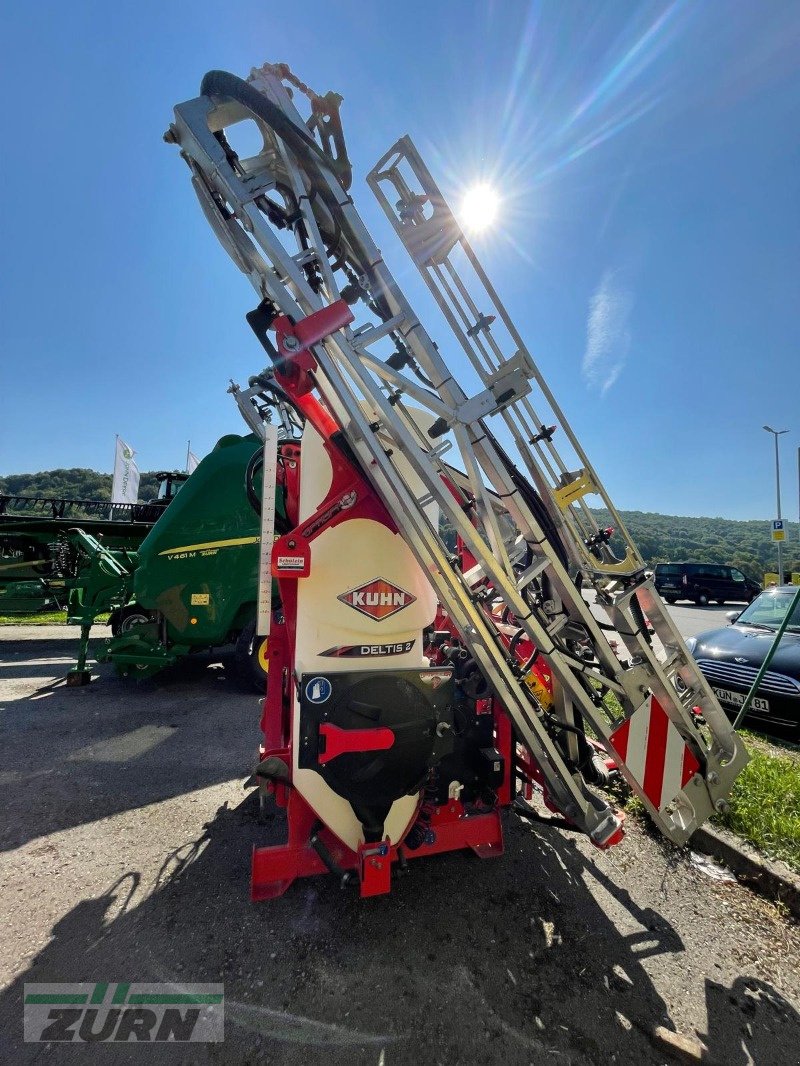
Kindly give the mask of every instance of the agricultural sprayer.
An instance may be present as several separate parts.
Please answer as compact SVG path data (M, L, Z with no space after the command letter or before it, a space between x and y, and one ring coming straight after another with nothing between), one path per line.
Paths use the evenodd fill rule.
M288 816L288 840L253 851L252 894L257 900L281 894L296 877L329 871L355 880L364 896L388 891L393 864L462 847L488 858L502 853L502 810L540 796L539 815L584 833L601 849L621 841L624 819L598 787L611 769L623 777L664 835L680 844L725 801L748 756L662 605L617 511L420 155L407 136L394 143L366 180L444 316L453 336L434 344L362 223L350 193L351 175L335 94L315 95L284 66L265 65L245 80L216 70L205 76L199 97L178 105L165 140L179 146L206 218L231 258L254 287L257 305L246 317L271 362L261 377L265 393L278 389L304 427L299 441L280 441L272 426L262 427L264 499L274 483L284 503L285 530L263 523L259 634L269 637L269 667L257 778ZM616 555L588 504L593 500L610 512L624 549ZM262 143L253 155L237 153L238 123L255 123ZM443 518L456 535L455 548L442 532Z

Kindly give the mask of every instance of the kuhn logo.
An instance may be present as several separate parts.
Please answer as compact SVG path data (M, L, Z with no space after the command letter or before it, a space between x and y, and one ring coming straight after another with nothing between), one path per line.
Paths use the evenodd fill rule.
M383 578L377 578L336 597L342 602L352 607L361 613L377 621L383 620L395 614L416 601L416 597Z

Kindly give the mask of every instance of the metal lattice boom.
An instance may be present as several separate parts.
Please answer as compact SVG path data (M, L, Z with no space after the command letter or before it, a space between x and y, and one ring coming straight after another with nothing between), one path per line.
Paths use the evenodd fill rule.
M329 330L308 346L315 362L311 379L502 704L543 773L549 792L564 814L601 845L618 833L619 821L605 799L591 791L571 758L570 732L585 723L603 744L663 832L679 843L722 804L748 757L666 612L618 513L410 139L400 139L368 176L369 184L434 296L465 355L441 352L419 321L356 211L341 176L349 166L301 119L278 68L263 67L246 83L217 71L205 77L201 96L178 106L167 139L179 145L207 219L234 261L250 280L260 302L250 322L269 351L265 325L281 314L297 325L328 310ZM641 717L653 702L664 710L671 732L699 769L665 803L656 802L642 780ZM547 658L555 680L556 705L546 714L499 636L499 619L511 617ZM435 503L477 563L462 573L430 514ZM241 159L229 140L244 119L256 122L264 145L252 158ZM587 501L592 495L609 510L625 548L616 558ZM610 628L618 633L627 655L622 662L607 639ZM624 751L621 734L638 737L639 749ZM401 453L415 476L404 475L393 458ZM706 724L701 728L694 707L700 708Z

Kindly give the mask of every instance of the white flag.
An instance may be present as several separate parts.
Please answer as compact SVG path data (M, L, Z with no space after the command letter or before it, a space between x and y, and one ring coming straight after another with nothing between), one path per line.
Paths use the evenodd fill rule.
M200 462L200 460L190 449L187 455L186 471L190 474L196 469Z
M112 489L112 504L129 503L137 503L138 497L140 474L134 459L135 452L121 438L117 437Z

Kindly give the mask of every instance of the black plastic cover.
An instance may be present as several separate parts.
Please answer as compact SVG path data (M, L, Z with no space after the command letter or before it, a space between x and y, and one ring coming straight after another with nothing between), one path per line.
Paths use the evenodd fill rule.
M382 839L384 820L393 802L405 795L418 791L424 784L431 768L453 748L453 710L454 688L452 668L434 668L388 671L359 671L325 674L303 674L300 679L300 705L299 766L317 771L335 792L350 802L365 831L366 840ZM320 736L320 726L326 722L346 730L389 728L395 736L392 746L386 750L344 753L320 765L319 757L325 741Z

